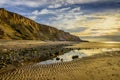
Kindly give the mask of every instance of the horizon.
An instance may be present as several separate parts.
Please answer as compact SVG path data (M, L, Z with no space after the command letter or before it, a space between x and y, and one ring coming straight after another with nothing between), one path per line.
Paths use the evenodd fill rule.
M0 8L4 8L8 10L9 11L14 12L31 19L39 23L52 26L58 29L60 29L70 33L74 35L78 36L82 39L90 41L103 42L120 42L120 17L120 1L108 0L33 0L35 1L29 0L16 0L11 1L7 0L9 1L1 1L0 4Z

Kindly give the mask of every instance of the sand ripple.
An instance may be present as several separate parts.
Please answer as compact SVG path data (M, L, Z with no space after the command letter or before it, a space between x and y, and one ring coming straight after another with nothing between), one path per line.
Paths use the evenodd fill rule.
M87 60L87 58L74 61L70 62L59 63L47 65L43 65L37 64L25 66L19 68L14 71L9 72L2 74L0 74L0 80L120 80L120 57L118 56L114 56L110 57L111 56L107 57L103 57L93 58L88 58Z

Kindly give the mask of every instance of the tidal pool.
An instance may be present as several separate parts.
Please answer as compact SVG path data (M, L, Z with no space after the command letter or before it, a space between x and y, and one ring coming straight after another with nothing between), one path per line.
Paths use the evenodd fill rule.
M120 43L95 43L92 42L88 43L84 43L76 44L72 46L67 47L67 48L71 48L74 49L70 51L66 53L65 53L62 55L60 55L56 57L55 58L40 62L37 64L51 64L61 62L65 62L75 60L75 59L84 57L91 56L97 54L101 54L107 52L111 52L112 50L112 52L116 51L120 51Z
M107 48L109 49L105 48L100 48L98 49L86 49L76 50L78 49L74 50L73 50L67 53L65 53L62 55L60 55L52 59L40 62L39 64L50 64L54 63L63 62L70 61L77 59L77 57L75 59L72 58L75 56L78 56L78 58L80 58L93 55L97 54L101 54L105 52L109 52L114 51L112 52L116 51L120 51L120 48Z

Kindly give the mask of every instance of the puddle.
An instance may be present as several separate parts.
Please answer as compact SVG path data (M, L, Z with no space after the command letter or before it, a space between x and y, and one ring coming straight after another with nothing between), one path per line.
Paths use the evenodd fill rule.
M40 62L39 64L51 64L60 62L64 62L71 61L78 58L80 58L93 55L98 54L102 54L104 52L116 51L120 51L120 48L100 48L98 49L95 48L91 49L86 49L76 50L78 49L74 50L73 50L69 52L65 53L62 55L60 55L52 59ZM73 59L73 58L74 58L74 59Z

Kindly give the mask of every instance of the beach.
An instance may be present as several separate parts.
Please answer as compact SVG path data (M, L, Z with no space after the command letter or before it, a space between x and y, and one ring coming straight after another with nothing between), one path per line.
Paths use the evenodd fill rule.
M120 78L120 51L110 51L101 54L97 54L81 58L76 59L68 62L63 62L48 64L39 64L40 60L39 62L34 62L30 61L31 63L32 64L21 65L17 67L12 65L8 66L9 67L7 71L7 67L2 69L1 70L0 76L0 80L119 80ZM61 51L65 52L62 50L64 49L58 48L62 46L55 46L52 47L51 45L61 44L62 43L63 45L63 42L58 42L60 43L54 42L49 43L49 48L48 45L48 43L42 42L42 44L41 46L40 44L37 43L37 44L29 46L28 45L30 44L25 44L24 43L25 47L21 47L21 49L28 48L30 48L39 47L39 48L41 52L41 48L45 54L44 50L48 51L48 52L52 51L52 49L54 50L61 49L60 53ZM9 49L10 46L7 47L8 43L12 43L10 42L8 42L4 47L4 48ZM73 43L64 42L66 44L72 45ZM12 46L17 46L20 48L20 45L16 44L18 45L14 45ZM46 47L44 49L42 45L43 45L44 45L48 46ZM67 52L69 49L64 46ZM51 57L55 57L53 54L55 54L57 53L53 53ZM48 58L41 56L47 60ZM13 49L17 47L14 47L10 49ZM47 53L47 56L48 56L49 53ZM74 45L73 48L75 48ZM33 52L31 51L30 51L31 53ZM62 54L64 54L65 53L61 53ZM58 55L55 56L59 55L61 54L57 54ZM72 46L70 49L71 50ZM87 44L86 42L85 44ZM55 47L55 49L53 48ZM87 48L89 48L88 46ZM41 54L43 54L42 52ZM50 51L49 50L50 48Z
M59 63L47 65L34 64L21 67L13 71L2 74L0 74L0 79L3 80L119 80L120 78L120 52L116 52L115 54L111 53L107 53L104 55L97 55L89 57L84 58L77 60L69 62Z

